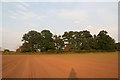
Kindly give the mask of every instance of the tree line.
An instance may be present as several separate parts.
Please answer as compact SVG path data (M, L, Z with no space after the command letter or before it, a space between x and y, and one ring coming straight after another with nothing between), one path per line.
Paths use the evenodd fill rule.
M102 30L96 35L91 35L90 31L85 30L81 31L72 31L64 32L64 34L62 35L54 35L48 30L43 30L40 32L33 30L29 31L29 32L24 34L22 38L22 41L23 43L17 51L24 52L44 52L55 51L59 52L64 51L95 51L93 50L98 51L114 51L116 50L116 46L115 41L112 37L109 36L107 31L103 30Z

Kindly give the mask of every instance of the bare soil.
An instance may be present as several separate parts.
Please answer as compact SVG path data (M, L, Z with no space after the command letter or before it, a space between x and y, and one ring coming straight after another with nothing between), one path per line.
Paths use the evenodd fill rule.
M118 54L117 52L114 52L110 53L91 53L73 54L64 54L40 55L3 55L2 58L2 77L5 78L118 78Z

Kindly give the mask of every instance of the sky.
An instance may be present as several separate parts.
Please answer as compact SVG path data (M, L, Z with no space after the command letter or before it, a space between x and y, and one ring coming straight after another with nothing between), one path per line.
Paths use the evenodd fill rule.
M1 46L6 49L14 50L18 48L22 43L22 38L23 34L24 34L31 30L41 31L45 29L51 30L50 31L54 34L61 35L66 31L76 31L89 30L93 36L95 33L96 35L98 34L100 30L104 30L108 31L108 34L117 41L118 41L118 3L116 2L4 2L0 8L2 8L2 13L0 13L0 17L2 17L2 19L0 19L0 22L2 22L2 26L0 23L0 30L2 33L0 36L2 39L0 45Z

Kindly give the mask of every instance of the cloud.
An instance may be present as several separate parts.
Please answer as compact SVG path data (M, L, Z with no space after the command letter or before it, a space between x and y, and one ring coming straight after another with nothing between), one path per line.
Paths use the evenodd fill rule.
M16 2L15 1L20 3L26 7L30 7L30 5L25 2L29 2L30 1L20 0L16 0L12 2Z
M32 2L118 2L120 0L25 0L23 1ZM19 2L21 0L2 0L2 2Z
M26 7L30 7L30 5L25 2L22 2L20 3Z
M97 27L94 26L89 25L84 28L90 31L92 35L97 34L98 34L98 33L100 29L101 28Z
M119 14L114 13L114 11L109 10L105 8L100 8L98 9L97 10L97 16L98 16L100 21L105 23L112 24L110 23L114 24L117 24L118 16L117 15ZM116 8L117 8L117 7L116 6ZM117 26L116 25L116 27L117 27Z
M81 20L85 20L88 16L86 12L82 10L64 10L62 11L61 11L58 15L63 18L66 19L70 19Z
M11 15L9 17L16 20L21 20L22 22L23 20L29 20L29 19L43 19L43 18L46 18L47 16L44 16L44 15L39 15L37 13L33 12L33 11L29 10L29 7L28 4L22 2L22 4L16 5L17 9L16 12L12 10L12 11L10 11ZM21 5L24 4L24 5ZM24 6L25 5L25 6Z
M17 5L18 9L19 9L23 11L27 11L28 10L27 7L26 7L22 5ZM22 2L22 4L23 4L23 3Z
M81 21L79 20L74 21L75 24L81 24Z
M35 17L37 18L39 16L33 12L28 11L30 12L23 11L19 11L18 13L20 17L17 18L24 20L28 20Z
M58 16L63 19L72 20L74 24L80 24L87 21L88 17L88 15L86 11L82 10L63 10L59 12Z
M17 17L12 15L10 17L13 19L17 19Z

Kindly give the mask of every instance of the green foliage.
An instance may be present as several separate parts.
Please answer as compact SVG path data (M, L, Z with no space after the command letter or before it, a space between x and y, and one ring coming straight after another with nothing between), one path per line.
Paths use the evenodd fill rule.
M3 52L3 53L7 53L11 51L9 49L5 49Z
M64 48L64 42L61 36L59 36L55 35L54 38L55 49L58 50L60 50Z
M54 49L54 41L52 37L54 35L48 30L44 30L41 32L42 38L43 36L42 43L42 48L41 46L42 51L48 51L50 49Z
M32 31L34 30L30 31L26 34L23 35L23 37L22 41L24 41L24 42L21 48L22 50L22 52L35 52L37 50L35 49L39 49L37 48L42 44L38 42L38 41L42 39L42 37L40 33L36 31Z
M37 52L38 50L45 51L49 50L50 49L54 49L54 41L52 37L54 35L48 30L44 30L40 33L36 31L32 31L34 30L30 31L26 34L23 35L23 37L22 41L24 42L22 46L21 47L21 52Z
M103 30L101 31L100 32L97 36L97 45L99 50L111 51L115 51L116 45L115 44L115 40L113 39L108 35L107 36L107 32Z
M74 49L83 50L90 50L91 48L92 35L91 35L89 31L85 30L86 31L75 32L71 31L69 32L65 32L62 37L63 37L64 41L68 44L65 45L69 46L70 49Z
M63 32L65 33L61 36L62 35L57 36L59 35L54 35L48 30L44 30L40 32L34 31L33 30L23 35L22 39L23 43L21 47L18 50L18 51L23 52L37 52L41 51L42 52L59 53L61 52L61 53L65 51L74 52L84 52L105 51L115 51L116 47L115 40L108 35L107 32L107 31L102 30L102 32L101 30L97 36L95 35L92 36L90 33L91 32L86 30L80 31L75 31Z
M21 47L21 52L32 52L34 50L31 48L31 44L29 43L25 43L27 42L23 43L23 45Z
M118 42L117 44L116 42L116 47L117 51L120 51L120 42Z

